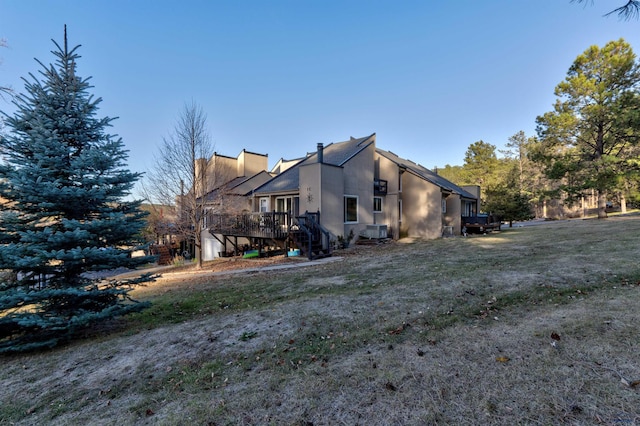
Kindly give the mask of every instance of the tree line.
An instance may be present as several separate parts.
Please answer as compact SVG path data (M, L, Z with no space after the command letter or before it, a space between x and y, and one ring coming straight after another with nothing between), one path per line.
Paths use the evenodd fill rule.
M481 140L470 145L466 152L463 166L446 166L438 170L439 174L458 184L474 184L483 187L482 210L500 215L507 220L525 220L536 215L535 206L559 199L568 207L580 204L586 196L597 197L597 213L599 218L607 218L607 207L613 200L624 209L627 203L640 204L640 65L630 45L622 39L608 42L604 47L591 46L576 58L563 80L555 88L556 99L552 110L537 117L537 136L528 136L521 130L508 139L505 150L497 151L496 146Z

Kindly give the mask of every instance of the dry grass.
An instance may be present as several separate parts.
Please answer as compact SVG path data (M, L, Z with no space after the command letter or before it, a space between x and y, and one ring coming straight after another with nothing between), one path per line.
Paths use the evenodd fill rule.
M554 222L483 236L358 247L342 252L342 260L310 267L232 275L195 274L185 271L169 275L137 293L139 298L155 302L151 310L131 318L114 334L97 336L54 351L3 358L0 394L0 424L164 424L290 424L366 424L631 425L640 424L640 341L638 329L640 298L640 243L640 215L605 220ZM212 268L227 269L240 266L217 263Z

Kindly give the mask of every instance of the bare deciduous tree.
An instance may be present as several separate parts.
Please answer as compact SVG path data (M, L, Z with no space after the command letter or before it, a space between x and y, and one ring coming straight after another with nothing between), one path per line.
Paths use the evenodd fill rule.
M202 267L202 248L201 235L204 228L203 217L205 202L204 194L211 188L213 176L209 173L208 160L213 155L214 149L207 127L207 117L201 107L194 102L185 104L170 135L164 138L151 170L147 172L142 188L144 197L154 205L174 206L176 212L175 231L187 241L193 242L198 266Z

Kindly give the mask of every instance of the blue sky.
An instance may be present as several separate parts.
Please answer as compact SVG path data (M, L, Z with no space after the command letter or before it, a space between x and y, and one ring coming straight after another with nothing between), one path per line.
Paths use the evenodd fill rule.
M64 24L68 25L69 45L81 44L78 73L92 78L94 94L103 98L100 114L115 117L113 132L121 136L129 152L129 168L143 172L149 168L161 139L170 133L183 106L193 100L205 110L216 152L234 157L243 149L269 155L270 168L281 157L292 159L314 150L318 141L326 144L377 133L377 145L428 167L462 164L467 146L481 139L500 148L519 130L535 135L535 118L552 108L554 87L563 80L572 61L590 45L599 45L623 37L640 54L640 21L620 21L616 16L602 17L625 0L596 0L585 5L563 0L356 1L352 0L238 1L0 0L0 35L10 47L0 50L0 83L23 92L22 78L40 69L34 57L47 64L53 61L51 39L62 42ZM11 112L12 106L0 100L0 109Z

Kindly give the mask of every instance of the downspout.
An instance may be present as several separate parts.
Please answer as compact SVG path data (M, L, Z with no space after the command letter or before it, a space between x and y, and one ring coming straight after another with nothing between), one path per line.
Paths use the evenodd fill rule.
M318 186L319 190L318 197L318 218L321 212L322 202L322 192L323 194L322 179L323 169L322 164L324 164L323 153L323 143L317 143L317 162L321 165L319 169L319 179Z

